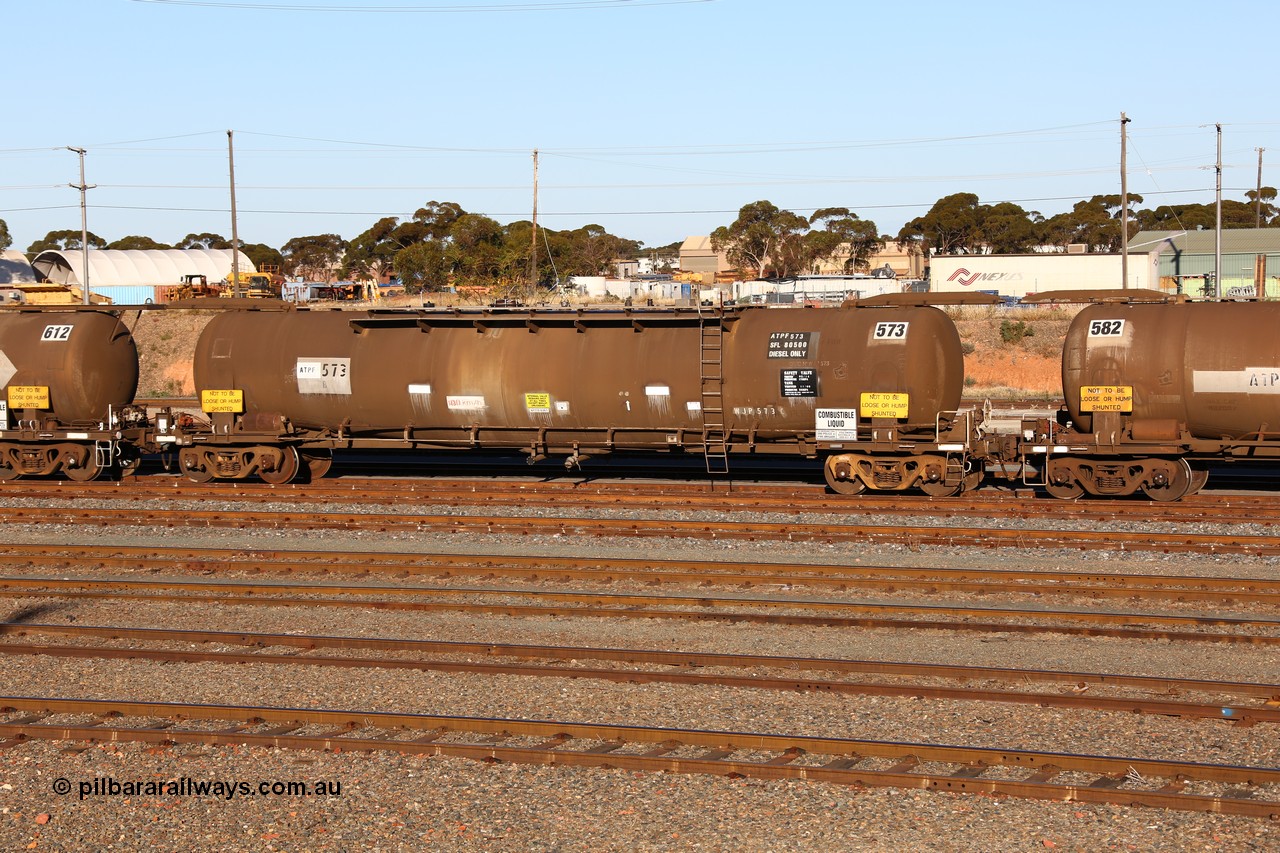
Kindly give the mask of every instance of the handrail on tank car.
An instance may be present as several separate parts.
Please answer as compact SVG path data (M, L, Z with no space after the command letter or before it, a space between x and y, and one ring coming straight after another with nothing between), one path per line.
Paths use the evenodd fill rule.
M963 421L964 437L961 447L951 449L967 452L972 449L973 421L973 409L964 409L951 411L940 411L935 414L935 437L934 442L939 445L939 450L943 449L943 434L942 423L945 417L952 423L949 432L953 433L956 427L955 420ZM948 442L949 445L955 442Z

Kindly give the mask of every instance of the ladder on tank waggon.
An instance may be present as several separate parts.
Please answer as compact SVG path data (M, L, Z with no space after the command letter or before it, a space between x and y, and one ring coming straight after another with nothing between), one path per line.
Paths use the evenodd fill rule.
M728 453L728 438L724 418L723 381L723 347L724 339L723 308L705 312L700 308L700 370L701 410L703 421L703 447L706 470L709 474L727 474L729 470Z

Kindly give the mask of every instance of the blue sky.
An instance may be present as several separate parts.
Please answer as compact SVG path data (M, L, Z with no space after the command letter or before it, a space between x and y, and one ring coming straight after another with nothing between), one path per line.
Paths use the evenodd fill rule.
M1273 85L1280 4L1261 2L874 4L848 0L179 0L46 0L4 4L7 128L0 140L0 213L20 250L52 229L79 229L78 163L66 146L86 147L90 230L109 240L136 233L170 243L191 232L230 233L226 130L234 130L240 238L278 247L291 237L334 232L350 239L384 215L407 217L429 200L451 201L505 223L530 216L533 148L540 149L539 222L557 230L593 223L655 247L729 223L742 205L762 198L805 215L820 207L846 206L890 235L947 193L974 192L986 203L1011 200L1049 216L1090 195L1119 192L1119 114L1130 115L1129 187L1153 204L1213 200L1216 122L1223 123L1224 198L1239 199L1256 184L1257 148L1264 147L1264 184L1280 185L1280 112Z

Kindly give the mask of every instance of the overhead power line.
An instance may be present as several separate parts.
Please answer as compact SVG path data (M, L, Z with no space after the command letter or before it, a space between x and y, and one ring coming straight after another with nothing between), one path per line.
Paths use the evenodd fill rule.
M539 216L573 216L584 217L607 216L659 216L723 214L738 214L738 209L703 209L558 211L539 209ZM241 213L268 215L314 216L352 216L373 217L394 216L411 217L413 212L295 209L241 209ZM228 213L229 207L192 207L95 204L95 209L133 210L163 212L212 213ZM858 205L856 212L897 209L930 208L936 201ZM1081 196L1067 196L983 200L985 204L1013 203L1022 205L1054 201L1080 201ZM1142 193L1143 197L1187 194L1204 192L1203 187ZM512 212L469 211L492 217L523 217L528 215L528 210ZM61 209L75 205L59 205L50 207L0 209L0 213L28 210ZM826 206L799 206L787 205L786 209L796 212L813 212ZM1248 188L1238 187L1230 188L1224 187L1224 191L1243 192Z
M435 4L375 5L325 4L309 2L291 3L268 3L234 2L230 0L132 0L136 2L157 5L217 8L262 11L350 13L484 13L591 10L595 9L679 5L714 2L716 0L544 0L540 2L518 2L475 4Z

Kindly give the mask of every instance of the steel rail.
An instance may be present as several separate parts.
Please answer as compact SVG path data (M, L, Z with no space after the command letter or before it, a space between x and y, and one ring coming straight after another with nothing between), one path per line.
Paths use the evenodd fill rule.
M11 482L0 485L0 497L29 499L170 500L229 500L257 503L331 503L385 505L422 504L598 507L624 506L636 509L687 509L785 512L798 515L805 512L838 512L846 514L924 514L950 517L1027 518L1059 518L1096 521L1137 520L1148 522L1211 522L1224 525L1280 523L1280 506L1276 501L1244 502L1237 498L1173 503L1126 501L1065 502L1045 500L1029 502L1015 495L986 496L970 495L941 499L918 495L876 495L855 500L823 493L819 488L744 488L715 492L706 487L581 485L509 482L472 484L372 481L372 485L321 482L278 486L263 483L173 484L142 482L133 479L114 483Z
M1223 603L1246 599L1252 605L1280 606L1280 580L1260 578L1113 574L1081 572L933 567L838 566L698 561L609 560L553 557L480 557L461 555L385 555L375 552L307 552L327 561L312 563L297 559L245 559L245 551L222 549L176 551L164 557L128 557L102 556L113 549L108 546L86 554L96 568L113 569L206 571L210 569L289 573L318 571L367 574L380 571L422 576L449 577L462 575L540 580L709 584L756 586L812 586L836 589L859 588L892 591L903 589L978 594L1006 593L1130 599L1141 592L1142 598ZM55 546L19 546L0 556L0 566L76 567L87 558L49 553L63 550Z
M481 760L820 781L857 785L998 794L1059 801L1115 803L1280 819L1280 801L1258 800L1249 789L1214 796L1185 792L1188 783L1217 783L1254 787L1280 784L1280 769L1164 760L824 737L584 723L379 712L28 697L0 697L0 710L28 715L0 724L0 738L28 739L253 745L316 750L391 750L412 754L457 756ZM184 721L226 721L238 724L222 731L183 729ZM418 739L356 736L361 731L394 732L429 732ZM1051 780L1065 772L1095 775L1088 784L1056 783ZM132 727L107 723L113 717L158 719L164 722ZM91 723L45 722L49 715L92 715ZM442 741L445 734L459 732L484 736L479 743ZM1019 779L982 778L996 767L1026 773ZM954 764L957 768L942 774L921 771L922 763ZM310 725L339 728L316 736L291 733ZM872 758L897 762L883 770L858 766ZM512 738L540 739L536 746L505 745ZM245 731L245 726L276 725L265 732ZM816 756L833 757L821 765L809 763ZM676 754L686 749L702 750L695 757ZM762 760L746 760L761 753L772 757ZM1126 785L1145 784L1145 788L1122 788ZM1156 780L1169 780L1156 789Z
M1078 690L1093 685L1134 689L1170 695L1187 691L1258 698L1280 706L1280 684L1274 684L1055 670L1029 670L1000 667L846 659L591 647L576 647L350 636L312 635L113 626L24 623L0 623L0 636L26 637L31 635L194 644L244 645L256 648L285 647L309 650L323 649L415 652L421 654L497 657L525 660L600 661L685 668L734 668L832 672L966 681L1039 682L1067 684Z
M203 602L219 604L316 608L337 607L406 611L488 613L522 616L587 616L617 618L646 618L834 626L938 628L944 630L1033 633L1062 633L1280 645L1280 620L1218 616L958 606L954 605L847 602L792 598L653 595L626 593L561 592L519 589L383 586L205 581L0 577L0 598L51 598L145 602ZM1058 620L1052 624L948 621L841 616L842 612L925 616L943 614L955 617ZM555 603L549 606L460 602L456 599L467 596L535 599ZM1220 627L1278 631L1272 634L1254 634L1172 630L1173 626ZM774 611L788 609L823 614L767 613L707 608L756 607ZM278 597L283 593L336 593L347 597L312 598ZM455 599L451 601L403 600L407 597ZM639 609L665 606L689 607L685 610ZM1136 624L1162 626L1159 630L1131 628ZM377 600L354 596L385 595ZM121 588L131 590L124 593L106 591Z
M214 652L34 644L0 643L0 655L20 655L77 659L140 660L170 663L210 663L228 665L269 665L428 671L475 675L583 679L639 684L654 683L704 687L712 686L764 690L1020 704L1060 708L1157 715L1197 719L1222 719L1247 725L1280 722L1280 708L1145 698L949 687L920 684L898 684L697 673L570 666L410 660L384 657L365 658L247 652Z
M932 526L906 526L649 519L593 519L562 517L512 517L339 513L305 514L272 511L254 513L254 527L276 529L321 529L501 534L532 534L569 536L678 537L767 541L884 542L913 545L1035 547L1265 555L1280 554L1280 536L1237 534L1222 535L1161 532L1047 530ZM9 524L73 524L102 526L241 527L239 514L216 511L136 509L124 510L54 507L11 507L4 510Z

